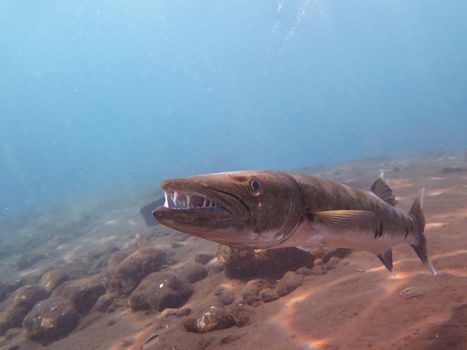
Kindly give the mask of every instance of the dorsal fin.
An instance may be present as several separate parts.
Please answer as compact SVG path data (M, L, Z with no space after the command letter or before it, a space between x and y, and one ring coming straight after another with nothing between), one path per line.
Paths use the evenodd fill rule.
M393 193L390 187L388 186L384 180L384 173L381 173L376 179L373 183L371 187L371 191L377 196L386 202L392 205L396 205L397 202Z

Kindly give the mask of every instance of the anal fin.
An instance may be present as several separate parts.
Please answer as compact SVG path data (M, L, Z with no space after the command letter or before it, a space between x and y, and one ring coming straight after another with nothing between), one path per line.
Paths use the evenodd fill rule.
M378 255L378 257L382 262L386 268L390 271L392 271L393 266L392 253L392 249L389 249L387 250L381 254Z

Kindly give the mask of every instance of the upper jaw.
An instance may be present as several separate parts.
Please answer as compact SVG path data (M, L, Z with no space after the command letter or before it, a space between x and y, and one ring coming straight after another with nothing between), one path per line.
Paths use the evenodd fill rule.
M168 209L172 209L187 211L199 212L200 210L221 211L227 212L233 214L237 212L234 203L230 203L225 196L221 193L206 186L200 185L190 182L186 182L182 180L169 180L162 183L161 187L164 193L165 198L164 207Z

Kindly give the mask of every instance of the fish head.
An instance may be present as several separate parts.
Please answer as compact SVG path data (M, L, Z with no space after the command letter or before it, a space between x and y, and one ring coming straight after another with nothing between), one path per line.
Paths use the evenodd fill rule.
M166 198L164 205L157 208L153 214L160 223L181 232L200 237L237 248L246 249L264 249L273 247L281 243L291 236L298 225L303 211L303 202L297 184L287 173L271 171L241 171L235 172L219 173L167 180L162 182L161 186Z

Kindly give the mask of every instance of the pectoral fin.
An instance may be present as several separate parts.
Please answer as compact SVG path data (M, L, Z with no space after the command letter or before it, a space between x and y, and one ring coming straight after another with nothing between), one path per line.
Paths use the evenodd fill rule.
M370 230L374 225L375 214L371 211L355 210L335 210L331 211L326 211L311 213L307 214L307 218L311 224L318 226L321 229L331 232L336 232L354 230Z

